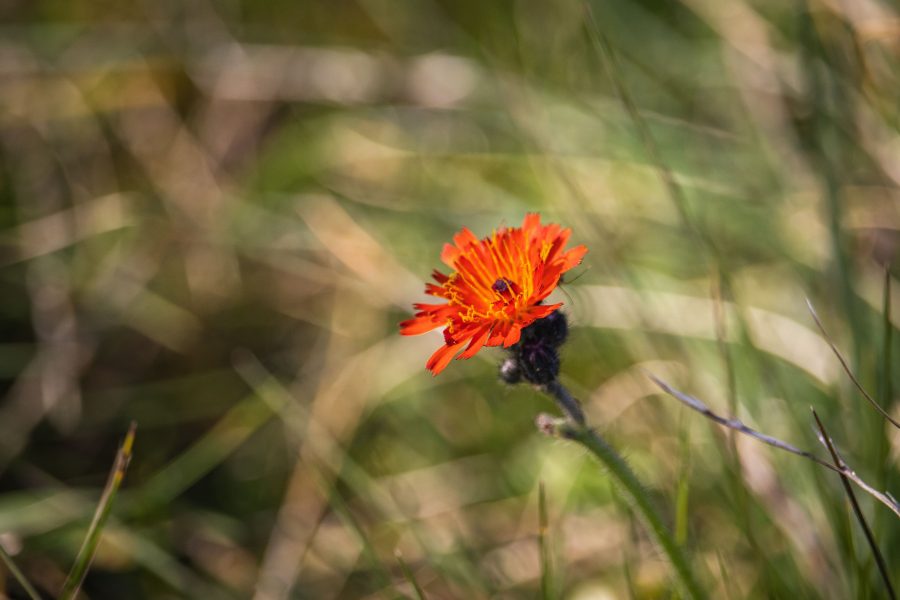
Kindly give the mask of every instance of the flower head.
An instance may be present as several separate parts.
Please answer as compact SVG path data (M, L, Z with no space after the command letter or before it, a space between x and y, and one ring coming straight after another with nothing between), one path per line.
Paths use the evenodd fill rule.
M444 369L454 357L470 358L484 346L511 346L519 341L523 328L555 311L561 304L543 305L542 301L555 289L562 274L580 263L587 250L583 245L563 251L572 230L554 224L542 225L538 214L527 214L520 228L503 228L480 240L465 227L453 237L454 244L445 244L441 258L453 271L449 276L435 269L432 276L436 282L426 284L426 293L445 300L438 304L415 304L416 316L400 324L402 335L417 335L443 326L445 343L427 360L426 367L435 375Z

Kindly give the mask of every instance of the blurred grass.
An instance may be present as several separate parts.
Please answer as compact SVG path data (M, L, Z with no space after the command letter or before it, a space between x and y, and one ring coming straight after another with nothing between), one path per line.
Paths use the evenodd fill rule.
M59 597L64 600L76 598L91 565L104 532L104 528L111 512L114 501L125 475L132 456L136 428L136 424L132 422L118 451L108 479L81 547L77 555L74 563L64 583ZM24 581L21 581L22 586L28 588Z
M533 418L553 405L531 389L504 387L495 376L499 353L489 349L432 379L422 367L441 337L399 338L396 323L408 316L444 243L463 225L482 235L531 211L572 228L591 253L558 294L575 326L562 361L565 384L584 402L589 421L627 457L703 573L710 597L883 598L885 589L836 475L723 432L661 396L644 374L648 370L756 428L822 454L808 408L813 405L844 458L869 482L896 495L900 437L856 392L805 309L808 296L863 386L895 418L898 297L893 267L898 255L900 20L893 4L686 0L593 1L552 3L349 0L330 2L0 2L0 465L0 544L45 597L57 595L78 550L122 432L135 419L142 438L82 589L87 598L362 598L417 594L394 554L398 551L427 598L534 598L545 589L540 523L549 523L555 590L564 598L668 597L673 587L665 562L584 452L535 434ZM896 585L900 579L900 526L885 507L857 498ZM18 583L4 577L9 595L23 597Z

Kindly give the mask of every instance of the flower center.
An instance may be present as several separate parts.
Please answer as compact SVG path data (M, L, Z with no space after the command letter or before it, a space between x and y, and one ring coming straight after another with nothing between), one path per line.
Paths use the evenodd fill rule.
M509 290L510 286L508 282L505 278L499 278L493 283L492 288L495 291L501 294L505 293Z

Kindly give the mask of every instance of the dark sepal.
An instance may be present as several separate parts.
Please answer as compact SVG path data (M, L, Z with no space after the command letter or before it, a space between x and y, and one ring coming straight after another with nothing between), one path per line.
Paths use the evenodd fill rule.
M524 346L536 344L548 344L555 347L562 345L566 340L568 332L568 326L566 316L559 310L557 310L547 316L537 320L523 329L519 345Z

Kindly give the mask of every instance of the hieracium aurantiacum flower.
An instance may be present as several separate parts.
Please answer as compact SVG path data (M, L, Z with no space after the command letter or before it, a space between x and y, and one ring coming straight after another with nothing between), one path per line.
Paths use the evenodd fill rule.
M445 301L437 304L415 303L415 317L400 324L402 335L416 335L444 326L444 344L427 360L426 367L435 375L444 369L454 357L462 359L473 357L483 346L501 346L509 348L521 342L523 329L555 312L563 303L542 304L559 284L562 274L579 264L588 250L582 245L564 250L572 231L557 224L542 225L538 214L527 214L520 227L500 228L487 237L479 239L465 227L453 237L453 244L445 244L440 258L453 271L448 275L436 269L433 273L434 283L426 283L426 293Z

